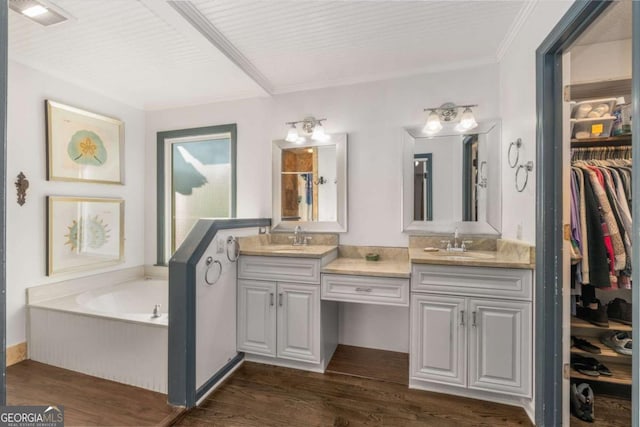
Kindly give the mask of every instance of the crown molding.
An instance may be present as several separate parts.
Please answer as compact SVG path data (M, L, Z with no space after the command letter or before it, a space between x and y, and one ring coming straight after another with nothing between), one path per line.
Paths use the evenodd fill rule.
M539 0L526 0L524 3L504 37L499 46L496 52L496 58L497 62L501 62L505 54L511 45L513 41L519 33L530 15L537 5Z

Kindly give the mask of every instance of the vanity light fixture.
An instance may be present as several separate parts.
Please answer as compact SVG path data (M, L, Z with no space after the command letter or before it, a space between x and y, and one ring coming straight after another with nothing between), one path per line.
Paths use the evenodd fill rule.
M466 132L478 126L472 111L472 107L477 107L477 105L457 105L453 103L445 103L438 107L425 108L424 111L429 111L426 123L423 129L424 133L429 135L433 135L441 131L443 127L441 122L453 122L458 116L459 109L464 109L460 117L460 121L455 127L456 130L460 132Z
M330 139L330 135L326 134L324 127L321 123L326 120L326 118L320 119L316 119L313 117L307 117L300 121L287 122L286 124L291 126L288 131L287 136L285 140L289 142L303 143L306 140L304 136L300 136L296 125L301 123L301 129L304 135L310 136L312 140L320 142L325 142Z

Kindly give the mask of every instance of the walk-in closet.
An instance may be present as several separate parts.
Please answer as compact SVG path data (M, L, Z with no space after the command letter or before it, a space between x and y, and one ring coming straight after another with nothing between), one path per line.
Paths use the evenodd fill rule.
M632 81L631 76L631 2L620 2L609 8L580 38L565 56L564 84L565 210L568 204L569 220L565 222L565 303L570 314L570 333L565 333L569 346L569 364L571 425L630 426L632 382L632 268L632 146L631 123L634 118L631 106Z

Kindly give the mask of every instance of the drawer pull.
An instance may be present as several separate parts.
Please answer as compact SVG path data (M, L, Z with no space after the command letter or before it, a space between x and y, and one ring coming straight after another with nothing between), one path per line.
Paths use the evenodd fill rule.
M460 325L463 326L465 326L465 311L463 310L461 310L461 321Z
M270 306L274 306L274 293L270 293Z
M477 327L476 318L476 311L473 311L472 313L473 321L472 325L473 327Z
M369 293L372 292L372 288L367 288L357 287L356 290L356 292L365 292Z

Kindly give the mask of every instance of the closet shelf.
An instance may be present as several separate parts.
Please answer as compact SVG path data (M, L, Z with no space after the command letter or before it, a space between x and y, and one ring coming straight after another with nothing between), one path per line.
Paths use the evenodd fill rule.
M611 363L631 364L632 360L632 356L628 355L619 354L603 344L597 341L592 337L578 337L584 339L585 339L601 349L601 354L595 354L581 350L572 346L570 350L572 354L577 354L582 356L593 357L601 361L606 364L607 361Z
M608 137L596 138L574 139L571 140L571 148L580 148L598 146L630 146L632 143L632 134L621 135Z
M609 320L609 327L604 327L598 326L579 318L571 316L571 326L572 330L576 328L606 331L610 330L627 331L632 331L632 326L621 323L615 321Z
M605 364L613 374L611 377L603 376L594 377L582 374L571 368L571 378L590 381L622 385L631 385L632 381L632 366L628 365L612 363L605 363Z

